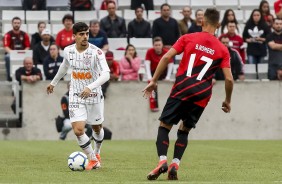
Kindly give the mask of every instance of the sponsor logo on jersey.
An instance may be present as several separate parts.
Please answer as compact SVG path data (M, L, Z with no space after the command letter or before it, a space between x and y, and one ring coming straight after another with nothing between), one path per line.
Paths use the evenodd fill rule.
M89 97L96 97L97 95L97 93L90 93ZM73 96L79 97L80 95L80 93L73 93Z
M92 77L91 73L89 72L77 72L73 71L72 74L73 79L80 80L91 79Z

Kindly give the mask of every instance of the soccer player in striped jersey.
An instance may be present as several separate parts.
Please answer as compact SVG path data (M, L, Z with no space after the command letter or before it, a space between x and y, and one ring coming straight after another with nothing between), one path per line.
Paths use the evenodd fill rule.
M79 145L88 156L90 161L86 168L87 171L101 167L100 158L100 150L104 135L104 131L101 123L104 121L104 99L101 87L102 84L109 80L110 76L109 71L110 71L106 61L105 56L101 49L89 43L88 44L89 28L84 22L79 22L73 25L73 35L75 39L75 44L68 46L64 49L64 59L56 75L47 88L47 93L49 94L53 92L54 88L60 80L67 72L70 67L72 71L71 76L71 81L69 93L69 114L73 130L76 136ZM93 136L95 143L94 150L92 147L90 138L85 134L84 129L86 123L92 125L93 132Z
M219 12L215 9L206 9L202 25L202 32L188 34L181 36L173 46L162 58L151 81L143 91L144 95L148 97L157 86L158 79L169 63L170 59L183 52L183 56L176 75L176 80L159 120L161 121L159 126L156 144L157 148L157 152L160 160L158 166L148 174L147 179L152 180L158 179L159 175L168 171L168 180L178 180L177 173L180 162L188 143L188 133L195 126L206 106L211 96L212 90L212 81L214 74L218 68L222 68L225 78L225 83L226 97L222 104L222 110L227 113L232 109L230 105L233 86L233 79L230 67L230 56L227 49L214 35L215 31L219 26ZM174 153L172 162L168 167L167 162L167 152L169 145L169 133L173 125L177 125L181 119L182 120L177 133L177 139L174 146Z

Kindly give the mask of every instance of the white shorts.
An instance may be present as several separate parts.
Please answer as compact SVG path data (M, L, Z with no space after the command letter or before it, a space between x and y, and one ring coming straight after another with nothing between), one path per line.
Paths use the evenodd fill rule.
M89 104L81 104L69 105L69 114L71 123L80 121L84 121L88 124L93 125L99 125L103 123L104 119L104 101L99 102L101 103Z

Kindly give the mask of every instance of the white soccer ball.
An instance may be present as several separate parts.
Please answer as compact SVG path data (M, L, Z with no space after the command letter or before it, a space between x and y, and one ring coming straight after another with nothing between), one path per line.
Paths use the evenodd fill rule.
M68 167L73 171L81 171L85 170L85 166L86 167L88 163L88 159L86 155L84 153L77 151L70 154L70 156L68 158Z

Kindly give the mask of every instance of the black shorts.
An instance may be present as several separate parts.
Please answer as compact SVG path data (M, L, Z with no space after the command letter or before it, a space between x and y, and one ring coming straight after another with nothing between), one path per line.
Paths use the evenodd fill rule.
M185 127L190 128L195 128L195 126L202 114L205 108L199 106L189 101L184 101L177 99L169 97L167 101L160 117L159 120L168 125L177 125L180 120L182 120L184 124Z

